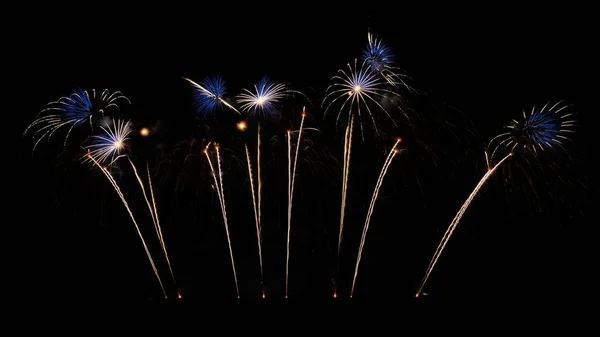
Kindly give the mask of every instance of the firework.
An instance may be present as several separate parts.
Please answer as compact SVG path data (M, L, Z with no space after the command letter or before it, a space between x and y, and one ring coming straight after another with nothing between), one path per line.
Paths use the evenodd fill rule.
M509 125L505 126L508 132L502 133L493 138L488 145L489 149L493 148L491 156L488 160L488 166L498 151L507 150L511 152L516 151L523 151L530 152L535 156L539 155L538 151L551 151L559 149L566 151L564 147L564 142L570 140L567 134L574 133L577 123L572 113L566 111L567 106L560 101L554 104L547 103L540 107L534 106L528 114L524 109L522 113L523 119L521 120L513 119Z
M351 151L352 135L354 120L352 116L350 122L346 129L344 147L343 169L342 176L342 192L340 212L340 221L338 243L338 257L341 252L341 246L343 235L345 212L346 201L350 159Z
M442 252L458 224L474 198L485 183L502 164L510 157L516 154L526 155L531 154L538 156L540 151L565 150L563 141L570 140L566 135L573 132L577 122L572 118L574 114L565 112L566 107L561 101L552 105L548 103L539 108L533 107L529 115L523 109L523 119L519 121L514 118L506 128L510 131L498 135L491 139L488 145L488 149L494 148L490 157L486 150L485 154L488 170L480 180L451 222L436 250L419 288L416 293L416 298L420 295L430 275ZM506 150L510 151L493 166L491 166L496 155Z
M98 95L93 88L91 96L87 91L80 89L75 89L70 95L62 97L55 101L48 103L44 109L38 114L36 119L25 129L23 136L32 131L32 137L36 140L32 150L34 151L42 139L49 139L58 131L64 128L67 129L66 133L64 137L63 146L66 146L70 135L73 129L87 123L91 127L93 127L93 116L103 117L109 113L113 109L119 110L118 100L124 100L130 103L129 99L119 91L111 93L106 89Z
M142 190L144 197L146 203L149 209L150 213L154 226L157 235L167 263L169 268L170 274L175 285L176 283L175 278L165 245L158 215L156 204L152 187L152 182L148 162L146 166L148 177L148 181L151 198L152 202L148 199L148 196L142 180L138 173L137 168L129 156L126 156L132 168Z
M376 108L384 113L396 127L396 122L388 112L382 103L384 99L389 99L392 97L400 97L396 91L390 89L387 80L380 73L372 71L372 67L367 65L369 60L367 58L359 64L356 58L353 64L347 63L347 70L342 69L338 70L338 75L332 77L334 83L329 86L326 91L327 92L323 104L327 104L324 114L325 116L336 103L341 102L341 105L337 113L336 124L340 124L340 119L347 108L347 123L349 124L352 116L357 115L361 123L361 132L364 136L362 124L366 114L373 123L373 128L377 132L377 126L375 122L374 109Z
M90 137L92 145L84 146L84 149L88 150L90 155L85 158L92 158L98 162L109 166L118 159L126 154L127 148L127 142L132 131L130 122L123 119L116 119L112 118L110 123L106 122L106 125L100 125L100 129L104 132L98 135L94 135Z
M208 153L209 143L204 151L210 166L212 173L214 181L215 187L219 200L221 209L228 242L229 249L233 272L237 296L237 298L240 298L237 276L233 254L231 243L228 223L224 195L222 176L221 159L219 148L218 144L214 146L216 154L217 159L218 179L212 162Z
M380 102L386 97L399 96L394 90L390 90L388 81L378 72L374 71L373 55L366 58L359 64L356 58L353 64L347 63L347 70L342 69L338 70L338 74L331 79L335 82L329 86L323 104L328 104L323 114L326 116L330 110L336 103L341 102L341 105L337 113L336 124L340 123L340 119L347 108L347 123L344 141L344 152L342 186L342 197L340 215L340 226L338 242L338 256L340 252L343 234L347 189L349 173L355 114L359 119L360 129L364 140L364 135L362 123L364 110L373 122L373 127L377 132L377 128L373 114L373 106L387 115L396 127L396 123ZM367 52L370 56L374 52L367 48Z
M254 91L246 89L242 89L242 93L239 94L237 98L237 102L242 110L258 117L259 116L266 117L271 116L276 109L279 102L291 92L297 92L291 90L283 83L276 83L269 80L268 77L263 77L254 87Z
M294 161L292 165L291 156L291 131L287 131L288 157L288 217L287 238L286 261L286 284L285 297L288 298L288 284L289 276L288 278L289 264L289 258L290 240L291 224L292 204L294 185L294 181L299 150L303 127L304 121L306 114L304 109L302 115L300 127L298 134L297 144L295 150Z
M195 103L199 112L205 115L210 115L214 114L215 110L223 105L239 114L240 112L232 105L225 101L224 96L227 93L226 88L226 83L220 76L214 76L212 77L207 77L199 84L187 78L183 77L183 79L187 81L196 89L195 94Z
M359 247L353 280L352 285L350 297L352 298L354 292L356 279L360 262L362 257L362 253L364 245L366 239L366 235L369 227L370 221L378 194L384 178L391 163L394 157L401 151L396 148L402 139L398 138L395 143L388 155L385 161L377 181L372 197L367 214Z
M93 144L83 148L88 150L84 158L84 162L91 162L100 169L109 181L119 196L129 215L143 244L144 248L153 270L160 284L164 297L167 298L166 292L153 259L142 235L136 220L120 188L112 176L108 171L107 167L111 165L118 159L124 156L128 157L125 152L126 146L126 142L131 131L129 122L120 119L115 122L113 118L112 125L100 126L104 133L103 135L97 135L93 136ZM138 180L137 170L129 158Z
M361 60L365 61L370 70L382 76L387 82L393 86L403 86L409 89L411 89L403 79L404 75L400 71L400 70L395 64L395 60L396 56L387 43L369 31L368 34L368 43L361 56Z

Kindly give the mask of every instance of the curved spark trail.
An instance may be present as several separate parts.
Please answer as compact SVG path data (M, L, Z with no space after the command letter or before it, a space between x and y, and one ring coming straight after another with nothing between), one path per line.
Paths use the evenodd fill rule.
M286 262L286 286L285 297L288 298L288 277L289 263L290 241L291 224L292 204L295 175L299 149L301 140L303 125L306 114L303 110L302 117L295 152L295 156L293 166L293 168L291 162L291 131L288 131L287 135L288 145L288 220L287 239Z
M143 193L145 200L150 212L154 226L156 232L168 265L172 278L173 282L176 284L175 278L172 269L170 261L167 253L162 234L162 232L158 218L156 206L154 199L154 195L152 189L151 179L149 169L147 165L148 173L148 179L150 187L150 191L152 199L152 204L148 198L147 193L142 180L138 173L137 167L134 164L130 157L126 156L133 169L135 175L139 183Z
M347 126L345 136L344 153L344 157L342 183L342 197L341 201L340 222L339 232L338 247L338 259L341 251L341 246L343 235L345 212L346 201L350 159L352 139L353 125L354 119L354 115L351 115L349 126Z
M353 280L351 291L350 298L352 298L354 292L356 279L359 266L362 257L362 253L364 245L366 239L366 235L369 227L370 221L378 194L384 178L391 163L393 159L400 151L395 147L400 143L401 139L397 139L396 143L395 143L387 157L385 161L377 181L376 186L374 190L370 204L364 226L358 253Z
M499 166L514 153L511 152L501 160L493 167L488 170L481 179L476 186L453 219L445 233L435 252L433 257L429 265L421 285L414 296L419 297L425 284L427 281L442 252L446 245L459 222L472 201L486 181L489 179Z
M264 280L263 266L261 236L261 230L256 200L253 175L252 171L250 154L249 149L246 143L245 146L247 160L249 177L250 181L253 205L255 218L258 249L260 266L261 278L261 285L263 284ZM262 289L262 297L265 297L264 289Z
M151 264L153 270L160 284L161 289L166 300L167 295L162 282L148 248L139 228L137 223L131 211L127 202L118 185L112 176L107 170L106 168L102 167L99 163L93 156L88 153L86 157L98 167L99 167L112 185L119 196L129 215L134 224L138 234L141 240L148 258Z
M240 296L238 283L237 276L231 243L226 210L223 187L221 161L219 149L219 145L216 145L215 148L217 156L217 162L219 174L218 180L211 160L207 149L203 150L208 160L213 176L221 208L227 237L234 278L237 296L239 300Z

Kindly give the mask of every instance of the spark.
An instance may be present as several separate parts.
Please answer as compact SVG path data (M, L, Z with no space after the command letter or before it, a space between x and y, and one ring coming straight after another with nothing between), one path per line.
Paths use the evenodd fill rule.
M356 279L360 262L362 257L363 250L366 239L366 235L369 228L371 218L381 185L389 167L393 159L400 151L396 148L402 139L398 138L395 143L387 157L385 161L377 181L372 197L367 214L360 243L354 274L350 297L352 298L354 292Z
M481 188L503 162L514 154L511 152L485 173L457 213L451 222L440 242L429 265L424 278L423 279L421 285L417 291L416 297L418 297L426 283L443 250L459 222L474 198L478 193Z
M119 109L118 101L122 99L130 103L129 99L119 91L111 93L106 89L98 96L93 88L91 96L87 91L79 89L75 89L70 95L61 97L57 100L46 104L46 107L38 113L35 120L25 129L23 136L27 135L31 130L32 136L36 140L32 150L33 153L42 139L49 139L58 131L64 128L68 128L63 143L63 147L66 147L68 140L73 129L88 123L93 130L92 116L96 115L102 117L113 109Z

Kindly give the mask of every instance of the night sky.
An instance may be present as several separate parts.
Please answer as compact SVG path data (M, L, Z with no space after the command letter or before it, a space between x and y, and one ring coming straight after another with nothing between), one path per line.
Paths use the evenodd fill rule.
M594 202L597 180L592 174L597 106L597 55L589 9L460 8L439 9L402 6L393 10L375 6L362 10L331 12L297 7L272 12L176 9L119 10L106 8L75 15L53 9L46 18L26 20L37 27L32 32L20 31L14 38L15 94L9 99L16 104L14 129L19 150L7 179L16 187L15 215L7 226L17 228L16 246L10 255L16 291L30 301L81 301L87 303L163 303L162 292L133 225L118 196L99 171L81 163L76 145L62 151L60 134L31 153L33 142L20 134L46 104L70 93L73 88L120 91L132 102L120 104L122 114L131 120L135 130L150 127L151 137L132 135L130 156L144 175L147 161L151 169L164 238L177 285L173 283L158 245L141 191L127 162L120 162L115 174L147 238L168 295L175 301L178 289L188 303L236 303L236 292L225 231L212 179L201 151L207 140L219 142L223 150L225 197L241 302L260 302L261 286L255 227L243 140L254 142L254 129L243 135L234 128L239 117L226 110L208 119L195 114L193 90L182 76L200 82L205 76L220 75L227 81L229 97L251 88L262 76L288 84L308 97L285 101L280 114L265 127L263 181L263 252L265 288L269 303L284 302L287 216L287 180L286 129L298 129L303 105L307 110L306 126L320 131L307 130L299 157L294 197L289 270L289 301L331 302L336 288L340 303L348 302L359 243L369 203L379 172L396 136L402 138L405 151L395 157L381 187L368 232L352 301L362 303L449 301L508 299L559 302L597 297L596 252L599 222ZM363 53L369 28L391 47L414 92L405 92L405 104L418 118L412 126L395 129L381 117L383 136L355 133L349 182L342 254L337 258L344 128L335 128L335 118L323 116L322 100L334 74ZM429 296L414 298L429 262L447 226L485 171L484 145L524 109L561 100L568 104L581 125L566 146L568 154L548 153L534 171L508 165L490 179L468 209L423 290Z

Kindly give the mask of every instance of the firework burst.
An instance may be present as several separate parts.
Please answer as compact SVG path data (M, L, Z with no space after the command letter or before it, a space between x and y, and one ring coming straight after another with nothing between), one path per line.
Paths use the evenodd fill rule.
M113 117L110 124L100 126L103 132L102 134L91 136L91 144L83 148L88 150L88 156L84 157L88 160L92 158L96 161L107 166L109 166L127 152L127 140L129 140L129 136L132 132L130 122L122 119L115 120Z
M203 81L199 84L187 78L182 78L188 82L195 88L195 103L198 112L204 115L213 115L217 109L222 107L223 105L239 114L240 112L233 106L226 101L224 97L227 93L227 88L226 83L221 76L214 76L210 77L205 77Z
M63 146L66 146L70 135L73 129L88 123L93 129L93 116L102 117L109 115L112 110L119 110L118 101L123 100L130 103L129 99L119 91L111 93L106 89L99 94L92 88L91 96L87 91L80 89L75 89L70 95L62 97L55 101L48 103L44 109L39 113L34 121L28 126L24 132L24 136L31 131L32 137L36 140L32 151L34 151L42 139L50 139L55 133L63 128L67 130L64 139Z
M167 298L166 292L152 256L131 209L121 189L109 171L109 167L118 159L122 157L127 157L134 170L139 181L137 170L131 160L126 153L127 146L125 141L129 140L129 135L132 131L129 121L121 119L116 120L112 119L112 123L100 127L105 134L92 136L92 144L83 148L87 150L85 155L82 161L91 163L101 170L107 179L111 184L125 207L136 229L136 231L141 240L148 258L165 298Z
M493 150L488 162L493 161L494 157L498 151L502 152L502 150L531 152L536 157L542 152L547 151L562 150L566 152L563 142L571 140L568 135L575 132L574 128L578 125L572 113L567 111L567 106L562 101L553 104L547 103L540 107L534 105L529 114L523 109L521 120L513 119L510 124L504 127L509 131L500 134L493 138L488 144L488 148Z
M373 71L366 59L359 63L356 58L353 64L348 63L346 70L342 69L338 70L338 75L332 77L334 83L329 86L326 91L327 92L323 104L328 104L323 114L326 116L335 103L341 102L341 105L337 113L336 124L340 124L340 119L347 108L347 115L346 125L350 124L350 121L354 115L358 116L361 126L361 134L363 131L363 126L365 115L372 121L374 130L378 132L374 110L375 108L383 112L390 120L394 126L398 126L395 121L384 106L386 100L392 100L401 96L395 91L390 89L389 82L379 73Z
M264 76L254 87L254 91L247 89L242 89L242 93L239 94L237 98L237 102L240 106L241 110L252 115L259 117L269 117L273 115L282 99L293 93L303 94L298 91L292 90L284 83L278 83L271 81L268 77Z
M573 114L566 111L567 106L560 102L553 104L547 103L540 108L534 106L528 115L523 109L523 120L513 119L510 124L506 127L509 131L498 135L491 139L487 148L493 150L490 156L486 150L485 155L488 169L454 217L439 244L430 263L420 286L416 294L416 298L420 295L430 275L446 245L464 214L480 190L498 168L512 156L533 154L536 158L543 152L555 151L559 149L565 151L564 142L571 139L566 135L574 132L576 124ZM502 158L494 165L495 154L504 153Z
M361 56L361 60L365 62L367 67L372 71L383 77L387 82L393 86L403 86L408 89L411 89L404 80L405 76L396 65L395 59L396 55L395 54L386 42L369 31L368 34L368 43Z

